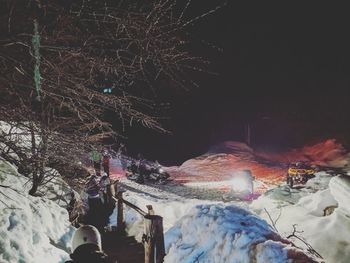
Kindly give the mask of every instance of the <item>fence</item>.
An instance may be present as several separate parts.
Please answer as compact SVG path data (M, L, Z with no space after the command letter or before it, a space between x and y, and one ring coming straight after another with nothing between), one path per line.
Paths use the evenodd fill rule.
M118 191L118 182L114 182L116 183L110 185L109 189L108 194L110 201L115 201L117 208L117 233L120 234L125 232L124 209L124 205L125 205L133 209L143 217L144 225L144 231L142 241L144 245L145 259L144 263L162 263L164 259L165 255L164 237L163 228L163 218L155 213L151 205L147 205L146 207L148 211L146 212L140 208L133 204L123 198L123 191Z

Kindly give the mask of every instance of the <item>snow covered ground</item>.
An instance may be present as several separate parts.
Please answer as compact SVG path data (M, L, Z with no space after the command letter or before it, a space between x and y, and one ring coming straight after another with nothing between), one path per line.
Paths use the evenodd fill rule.
M290 189L289 187L284 185L267 192L250 205L250 209L269 222L274 221L276 228L281 235L286 237L293 233L293 224L299 232L297 235L304 238L327 262L348 263L350 258L350 206L349 202L350 192L350 176L345 176L331 177L325 173L321 173L308 182L305 188ZM296 238L292 238L293 242L302 248L306 248L305 244Z
M57 262L63 262L68 259L70 242L73 230L68 219L68 215L67 211L55 202L43 197L34 197L27 194L30 186L26 178L18 174L16 168L12 166L8 163L0 159L0 253L0 262L20 263ZM62 184L52 184L47 186L46 190L50 198L58 200L58 195L63 194L58 190L62 188Z
M252 160L250 150L239 146L235 151L240 153L232 159L228 158L227 153L204 157L187 163L182 168L194 173L181 175L182 180L177 180L165 185L141 185L119 176L120 187L125 189L124 198L146 211L146 205L152 205L155 212L163 217L164 222L166 252L165 263L188 262L224 263L229 262L265 262L269 263L290 262L313 262L348 263L350 256L350 206L348 202L350 195L350 176L333 176L321 171L303 187L296 186L292 189L283 183L275 186L275 181L267 185L263 180L256 180L255 188L261 187L268 191L260 191L258 199L245 201L230 197L226 190L232 188L232 181L224 177L218 177L221 170L212 173L218 166L222 169L232 169L230 165L220 165L220 161L227 164L234 159L236 165L245 165L252 162L260 171L269 171L261 168L270 164L258 159ZM69 187L59 178L39 190L47 197L33 197L27 195L29 186L27 179L17 174L16 168L0 159L0 262L64 262L68 257L70 242L73 230L68 221L68 215L64 207L68 201ZM144 226L141 216L133 210L126 207L125 216L128 233L141 240ZM306 252L311 247L323 257L316 259ZM110 219L112 224L116 224L116 209ZM342 159L339 151L333 151L338 159L337 164ZM229 174L232 170L226 170L225 174ZM201 176L200 180L192 180ZM237 159L245 157L243 161ZM170 168L174 171L179 168Z
M240 201L227 202L193 199L180 195L183 193L170 193L153 185L142 185L126 180L121 180L120 185L127 191L123 194L125 199L135 204L146 211L146 205L152 205L156 213L163 217L165 236L166 253L165 262L171 263L176 262L211 262L215 263L228 262L261 262L290 262L287 260L306 260L303 262L316 262L306 256L299 250L292 247L289 241L280 237L266 221L249 212L247 203ZM141 216L126 206L126 214L127 232L140 240L143 232L143 222ZM111 217L112 224L116 224L116 209Z

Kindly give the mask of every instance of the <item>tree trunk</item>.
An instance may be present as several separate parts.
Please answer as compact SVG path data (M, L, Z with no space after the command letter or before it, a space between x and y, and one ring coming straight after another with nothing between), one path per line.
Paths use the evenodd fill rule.
M33 180L32 185L32 187L29 191L29 195L35 196L36 191L37 193L38 187L39 185L37 180Z

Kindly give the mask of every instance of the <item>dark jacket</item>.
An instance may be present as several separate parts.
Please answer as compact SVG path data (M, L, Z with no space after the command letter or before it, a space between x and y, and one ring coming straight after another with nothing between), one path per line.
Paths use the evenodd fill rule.
M99 247L93 244L86 244L80 246L76 249L75 249L74 253L70 254L70 258L73 260L67 261L65 262L68 263L109 263L108 256L98 248Z

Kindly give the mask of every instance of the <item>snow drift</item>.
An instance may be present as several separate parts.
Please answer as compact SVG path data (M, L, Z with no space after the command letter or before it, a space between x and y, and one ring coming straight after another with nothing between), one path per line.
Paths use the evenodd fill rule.
M349 203L350 191L350 177L346 176L333 177L324 173L318 173L315 178L311 179L307 184L305 188L299 188L291 189L287 186L283 185L267 192L256 200L250 205L250 209L269 222L274 221L277 229L283 237L288 236L294 232L293 224L298 232L296 234L301 237L317 251L327 262L348 263L350 256L350 207ZM302 248L307 249L307 245L294 237L293 242Z
M259 219L258 217L243 209L235 206L211 205L201 205L193 209L189 214L185 216L172 228L166 234L166 247L167 255L164 262L179 262L183 263L198 262L208 263L215 262L236 262L247 263L252 262L261 263L272 262L277 263L279 262L284 263L290 260L306 260L303 262L316 262L291 246L289 242L279 237L264 220Z
M68 254L70 241L73 231L69 221L67 211L52 201L42 197L35 197L27 195L28 189L28 179L18 174L15 167L0 159L0 208L1 212L0 217L0 262L20 262L24 263L39 262L63 262L68 259Z
M156 214L163 216L166 251L165 263L188 262L206 262L215 263L238 262L268 262L272 263L286 262L290 259L301 260L300 262L315 262L300 251L292 247L289 242L274 232L267 222L239 206L245 203L226 204L204 200L189 199L145 185L140 185L131 181L121 180L121 188L126 186L130 189L124 193L124 198L143 209L148 205L152 205ZM132 209L125 207L125 218L128 235L136 235L137 240L141 240L144 226L141 216ZM116 224L117 208L111 216L112 223Z

